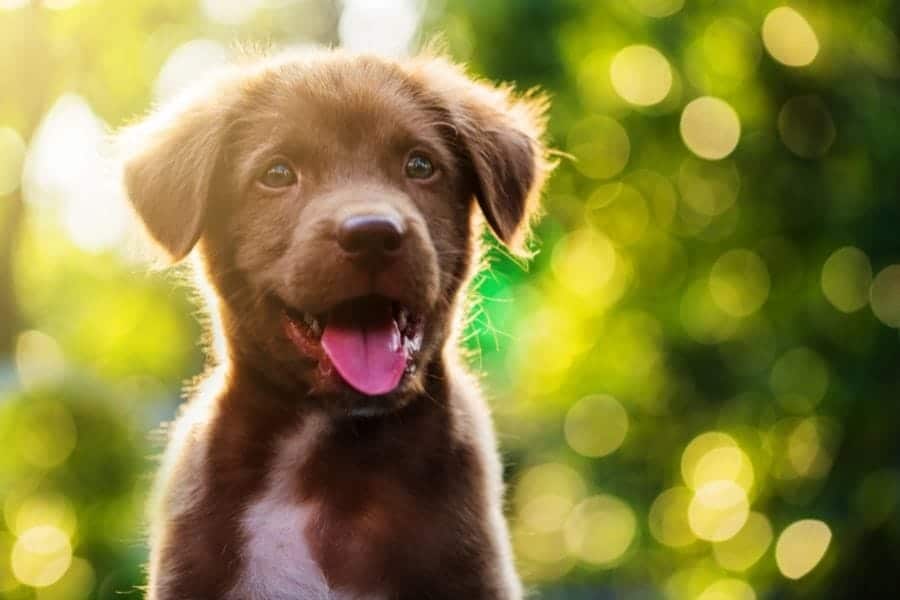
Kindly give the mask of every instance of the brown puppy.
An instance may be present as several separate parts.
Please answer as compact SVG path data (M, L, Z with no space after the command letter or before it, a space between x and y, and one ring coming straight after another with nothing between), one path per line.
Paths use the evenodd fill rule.
M400 61L326 52L279 56L232 68L203 88L125 131L125 187L148 232L175 262L196 247L199 269L210 290L210 313L223 347L213 369L174 426L160 479L153 523L149 597L154 600L431 599L520 599L503 513L501 472L489 415L475 383L459 365L454 331L464 289L476 265L481 213L501 241L518 250L547 170L541 143L544 103L534 98L516 98L509 90L473 81L443 58L423 57Z

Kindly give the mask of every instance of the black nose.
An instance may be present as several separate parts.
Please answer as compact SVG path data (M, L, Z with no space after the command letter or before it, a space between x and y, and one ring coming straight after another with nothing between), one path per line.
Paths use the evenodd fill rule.
M397 217L385 215L368 214L351 216L342 222L337 233L338 242L342 249L353 255L371 257L390 254L396 252L402 244L406 232L403 222Z

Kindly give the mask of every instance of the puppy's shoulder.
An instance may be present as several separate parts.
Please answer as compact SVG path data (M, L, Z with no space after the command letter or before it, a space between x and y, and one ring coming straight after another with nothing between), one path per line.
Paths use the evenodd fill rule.
M150 507L152 523L162 519L170 519L189 513L202 498L206 481L206 470L213 425L222 388L222 374L214 373L204 379L179 409L178 416L164 428L166 435L166 446L156 478L153 497Z

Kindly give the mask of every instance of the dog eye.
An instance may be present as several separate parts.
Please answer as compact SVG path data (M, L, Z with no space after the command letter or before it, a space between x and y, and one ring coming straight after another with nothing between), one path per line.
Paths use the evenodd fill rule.
M267 187L276 188L287 187L294 184L297 180L296 174L290 167L283 163L276 163L269 167L260 179L260 182Z
M413 153L408 159L405 168L406 176L412 179L429 179L434 173L435 169L430 159L423 155L418 153Z

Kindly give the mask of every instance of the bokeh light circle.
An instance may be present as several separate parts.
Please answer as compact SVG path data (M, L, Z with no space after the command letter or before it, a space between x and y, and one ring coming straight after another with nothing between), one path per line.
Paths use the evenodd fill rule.
M819 404L827 391L829 380L829 372L825 361L815 352L809 348L801 347L790 350L777 360L772 369L770 376L770 385L780 404L787 410L794 413L807 413Z
M630 139L624 128L616 120L603 116L594 116L577 123L571 130L568 137L568 150L575 158L575 167L585 176L595 179L607 179L613 177L622 171L628 163L631 151Z
M757 597L752 587L746 582L739 579L729 578L718 580L706 588L697 598L697 600L756 600Z
M751 315L760 309L768 297L770 286L770 280L768 270L762 259L754 252L743 249L728 251L715 262L710 275L710 292L717 305L730 316L743 317Z
M617 253L612 243L607 236L592 228L585 227L574 231L558 242L554 248L551 260L551 266L555 275L563 286L586 298L594 297L603 290L613 277L617 261Z
M730 155L737 146L740 139L741 129L740 119L734 109L724 100L709 96L704 96L691 101L683 110L680 123L681 136L686 146L696 155L707 160L720 160Z
M25 531L18 539L12 549L11 564L14 576L22 583L34 587L46 587L58 581L68 571L72 558L72 549L68 536L58 528L46 524Z
M523 474L515 488L514 500L519 512L525 510L527 506L537 498L550 494L554 496L565 498L572 505L584 495L586 487L584 482L578 472L566 465L558 463L545 463L530 468Z
M829 110L822 100L816 96L800 96L789 99L784 105L779 113L778 120L778 129L781 140L790 151L800 157L813 159L822 157L829 151L836 138L836 128Z
M239 25L251 19L258 10L264 4L265 0L201 0L201 6L207 18L214 22L226 25Z
M716 542L727 540L736 535L746 523L749 513L749 503L745 490L733 481L721 480L705 484L695 492L688 509L688 521L693 533L700 539Z
M639 106L651 106L662 102L667 96L672 88L673 78L670 64L663 54L653 47L644 45L632 45L624 48L616 54L611 63L610 74L612 85L617 94L629 103Z
M598 495L586 499L575 508L566 524L565 531L566 544L570 552L584 561L599 567L612 567L621 559L633 542L636 532L636 518L631 508L622 500L610 495Z
M776 544L775 555L777 565L782 574L789 579L798 579L808 574L817 566L825 554L830 544L832 537L831 531L827 524L820 520L806 519L791 524L781 533Z
M619 402L610 395L592 395L583 398L570 408L566 416L564 428L566 440L572 449L586 457L602 457L610 454L619 448L627 435L629 424L628 414Z
M872 280L872 269L868 256L858 248L848 246L836 250L826 261L821 272L821 288L828 301L837 309L845 313L851 313L859 310L867 305L869 300L869 290Z
M709 431L696 436L683 450L680 466L682 477L688 487L698 490L706 484L718 481L732 481L748 492L756 481L751 461L732 436L719 431Z
M813 62L819 51L819 42L815 32L807 20L801 14L791 7L783 6L770 11L764 21L762 29L763 42L770 55L776 60L788 66L795 67L800 67L808 65Z
M211 71L226 64L228 59L228 53L226 47L218 41L206 39L194 39L183 44L172 51L161 68L154 86L154 92L157 100L165 100L173 97L197 80L197 74Z
M900 264L890 266L879 272L872 284L870 291L870 300L873 312L882 323L891 327L900 328Z
M674 14L681 10L684 4L684 0L630 0L631 4L640 12L645 15L656 18L663 18Z
M664 491L656 498L650 508L648 515L648 524L651 535L661 543L674 548L681 548L689 545L697 539L691 530L688 520L688 510L693 494L690 490L684 487L675 487Z
M688 335L697 342L704 344L719 344L731 338L738 329L738 322L735 318L721 310L713 299L709 289L708 279L701 279L692 283L682 296L680 310L681 321Z
M731 571L742 572L750 568L760 560L773 541L773 531L768 518L763 514L756 512L750 512L746 522L733 538L713 544L713 551L716 561L723 567Z

